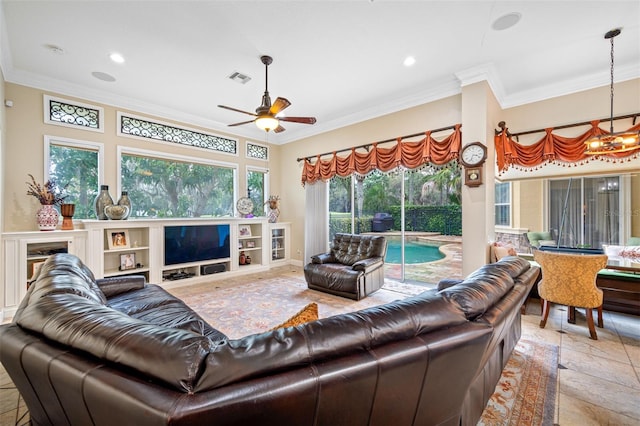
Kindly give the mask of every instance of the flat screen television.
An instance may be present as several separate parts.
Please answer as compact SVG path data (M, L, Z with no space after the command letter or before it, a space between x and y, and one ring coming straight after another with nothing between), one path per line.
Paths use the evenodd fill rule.
M168 226L164 227L164 265L170 265L219 259L230 258L230 225L226 224L215 224L213 225L202 225Z

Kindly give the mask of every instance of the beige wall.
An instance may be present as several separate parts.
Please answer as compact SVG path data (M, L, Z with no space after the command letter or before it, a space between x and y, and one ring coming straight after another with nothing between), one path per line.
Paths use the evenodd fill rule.
M35 199L26 195L27 174L33 174L36 180L43 182L44 176L44 139L45 135L95 142L104 144L105 158L105 174L103 184L109 185L111 195L115 198L118 194L117 181L117 145L239 164L238 175L239 194L246 194L246 166L249 165L276 170L280 169L277 148L273 149L270 162L245 158L245 139L240 139L238 156L227 155L203 149L191 148L170 143L157 142L118 136L116 127L117 111L127 112L138 115L143 114L96 103L104 109L105 121L105 132L101 133L47 124L44 123L43 110L43 93L90 104L96 104L89 100L69 97L14 84L5 84L5 98L13 100L13 107L6 109L6 119L9 124L3 143L7 160L3 172L4 184L2 195L4 207L3 232L36 230L35 213L39 206ZM182 123L172 122L176 125L234 138L222 132ZM274 179L271 173L270 192L276 194L280 192L279 179ZM163 122L173 123L165 118L155 118ZM265 143L254 141L259 144Z

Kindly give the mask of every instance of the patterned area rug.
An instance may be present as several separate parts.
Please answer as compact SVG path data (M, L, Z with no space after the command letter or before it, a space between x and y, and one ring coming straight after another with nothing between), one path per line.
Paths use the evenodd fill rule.
M502 374L495 391L485 409L478 425L527 425L553 425L557 377L558 353L558 346L520 339Z
M236 339L247 335L265 332L289 318L310 302L318 303L319 317L324 318L342 313L355 311L405 298L428 290L428 288L415 285L391 282L387 282L381 290L360 301L352 300L308 289L305 280L300 276L278 276L276 277L258 277L255 281L247 283L218 282L168 289L171 293L180 298L202 316L210 325L226 334L229 338Z

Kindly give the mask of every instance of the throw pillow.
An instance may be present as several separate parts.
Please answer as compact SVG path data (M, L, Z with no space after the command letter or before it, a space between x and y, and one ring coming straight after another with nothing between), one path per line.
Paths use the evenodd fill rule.
M506 256L517 256L517 253L514 247L511 243L498 242L494 242L491 246L491 262L494 263Z
M303 324L309 322L314 321L318 319L318 305L315 303L310 303L304 307L304 308L281 324L271 329L270 331L276 330L282 328L291 327Z

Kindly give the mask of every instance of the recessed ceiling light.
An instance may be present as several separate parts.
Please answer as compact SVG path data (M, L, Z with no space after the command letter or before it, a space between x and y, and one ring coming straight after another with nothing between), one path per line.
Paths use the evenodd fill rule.
M404 66L409 67L415 64L416 60L413 56L407 56L409 57L405 58L404 63L403 61Z
M93 77L106 82L115 82L116 80L117 79L109 74L102 72L95 71L91 73Z
M522 16L521 14L516 12L512 12L504 15L498 18L493 22L492 27L494 30L499 31L505 30L514 26L518 23Z
M116 52L109 54L110 59L114 62L120 64L125 62L125 61L124 57L120 54Z

